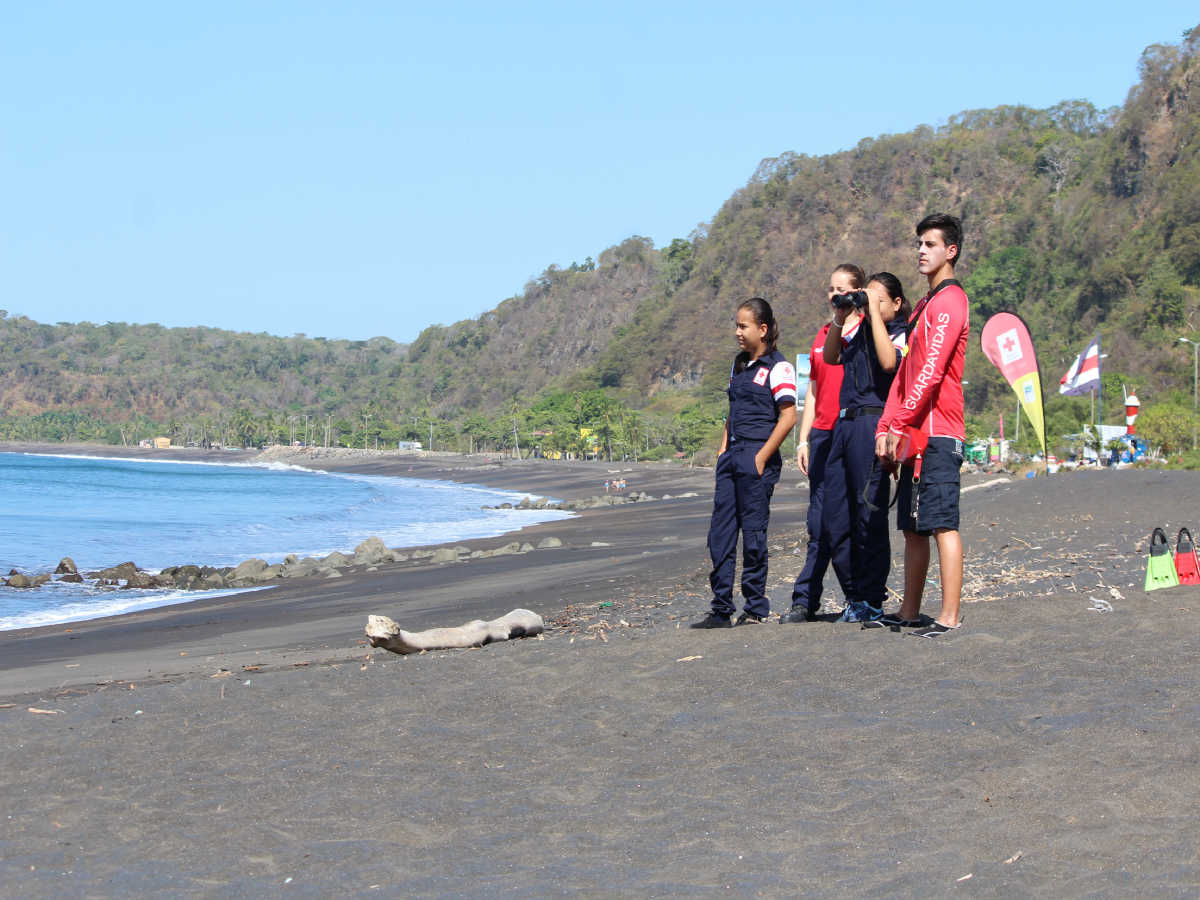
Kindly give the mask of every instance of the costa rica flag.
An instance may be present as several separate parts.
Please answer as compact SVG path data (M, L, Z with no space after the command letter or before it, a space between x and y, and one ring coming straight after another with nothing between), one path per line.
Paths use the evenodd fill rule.
M1100 344L1101 338L1099 334L1075 360L1069 369L1060 380L1059 393L1065 395L1084 395L1100 389Z

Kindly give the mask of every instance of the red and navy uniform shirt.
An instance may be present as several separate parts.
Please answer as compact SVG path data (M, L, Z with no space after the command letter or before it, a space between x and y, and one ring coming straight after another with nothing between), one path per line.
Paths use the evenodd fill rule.
M730 444L737 441L762 443L768 439L779 421L779 407L795 404L797 399L795 369L777 349L747 363L743 371L737 373L735 361L727 393L731 402L727 426Z
M824 362L823 350L827 335L831 326L827 323L818 331L810 351L811 380L815 399L815 417L811 428L828 431L833 429L839 417L840 405L839 399L843 375L843 371L840 365L830 365Z
M885 410L877 426L876 435L887 433L903 434L905 426L915 426L931 437L947 437L965 441L964 406L962 388L962 379L969 328L969 310L967 295L956 281L948 280L938 285L918 304L911 321L915 323L908 339L908 353L891 386Z
M841 368L844 374L839 398L842 410L870 407L880 408L884 407L889 394L894 375L899 363L903 359L906 342L906 329L904 321L894 319L885 326L895 350L895 357L889 361L895 363L891 371L884 370L877 357L870 321L863 315L842 332Z

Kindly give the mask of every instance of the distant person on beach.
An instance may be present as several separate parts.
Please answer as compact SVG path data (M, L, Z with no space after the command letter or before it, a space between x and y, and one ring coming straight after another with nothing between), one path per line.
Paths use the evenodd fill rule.
M805 564L794 585L790 610L780 616L780 624L814 621L820 608L824 577L831 560L829 542L823 527L823 505L826 463L840 407L839 398L842 380L842 367L825 365L823 351L830 325L827 321L816 334L810 350L811 375L800 421L797 448L797 465L809 479L809 501L806 519L808 535ZM845 262L836 268L830 276L826 301L828 310L832 315L834 297L864 287L865 273L859 266ZM844 594L851 597L852 573L838 562L835 571Z
M868 622L881 618L892 554L887 523L890 477L875 455L876 429L906 344L906 326L911 309L897 277L886 271L870 276L865 291L845 294L834 299L835 311L823 350L824 363L843 368L839 416L828 457L824 498L824 527L836 571L852 571L854 581L840 622Z
M711 612L691 628L728 628L736 609L732 597L739 531L743 547L742 593L745 605L735 624L740 625L762 622L770 611L765 591L767 572L767 532L770 500L782 468L779 447L796 422L796 377L793 365L776 349L779 331L771 306L765 299L754 297L738 305L735 318L735 336L740 350L734 361L727 393L730 403L717 462L713 513L708 536L708 546L713 566L709 581L713 592Z
M962 377L969 327L968 297L953 275L962 250L962 228L960 220L948 214L931 214L916 225L918 269L927 279L930 290L917 305L908 325L908 353L893 384L876 430L876 454L892 465L901 462L897 508L898 526L905 534L904 592L899 614L877 620L880 626L920 627L920 608L930 560L929 536L934 536L938 550L942 597L941 613L932 624L911 633L933 639L959 627L964 555L959 530L960 473L965 437ZM907 463L900 456L906 441L923 435L929 441L922 455Z

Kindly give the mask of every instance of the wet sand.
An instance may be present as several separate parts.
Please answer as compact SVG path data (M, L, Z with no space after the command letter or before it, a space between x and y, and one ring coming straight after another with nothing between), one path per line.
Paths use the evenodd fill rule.
M337 463L385 473L451 478L568 498L601 492L606 469L624 468L631 489L699 497L595 510L521 534L561 536L564 548L439 566L399 567L69 626L0 634L2 884L16 896L187 894L563 895L928 895L1194 895L1200 882L1195 821L1199 586L1141 591L1150 527L1198 529L1196 473L1090 472L1029 481L971 475L963 502L967 562L965 628L938 641L826 622L693 633L685 625L707 608L705 541L712 472L656 467L379 459ZM418 628L502 613L517 605L541 611L550 626L544 638L401 658L362 643L366 613L380 612ZM772 514L772 607L784 610L801 559L805 492L794 469L785 473Z

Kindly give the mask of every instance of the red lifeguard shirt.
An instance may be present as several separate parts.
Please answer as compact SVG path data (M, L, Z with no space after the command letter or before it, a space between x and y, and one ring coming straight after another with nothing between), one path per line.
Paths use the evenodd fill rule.
M827 322L818 332L810 350L810 377L816 401L816 414L812 427L821 430L832 430L838 420L840 411L840 394L843 372L842 365L830 365L824 362L823 349L830 326Z
M913 317L917 320L908 340L908 353L892 383L885 410L878 424L876 434L892 433L903 434L904 426L913 426L932 437L947 437L965 440L964 406L962 379L969 328L969 307L967 295L955 280L939 284L918 306Z

